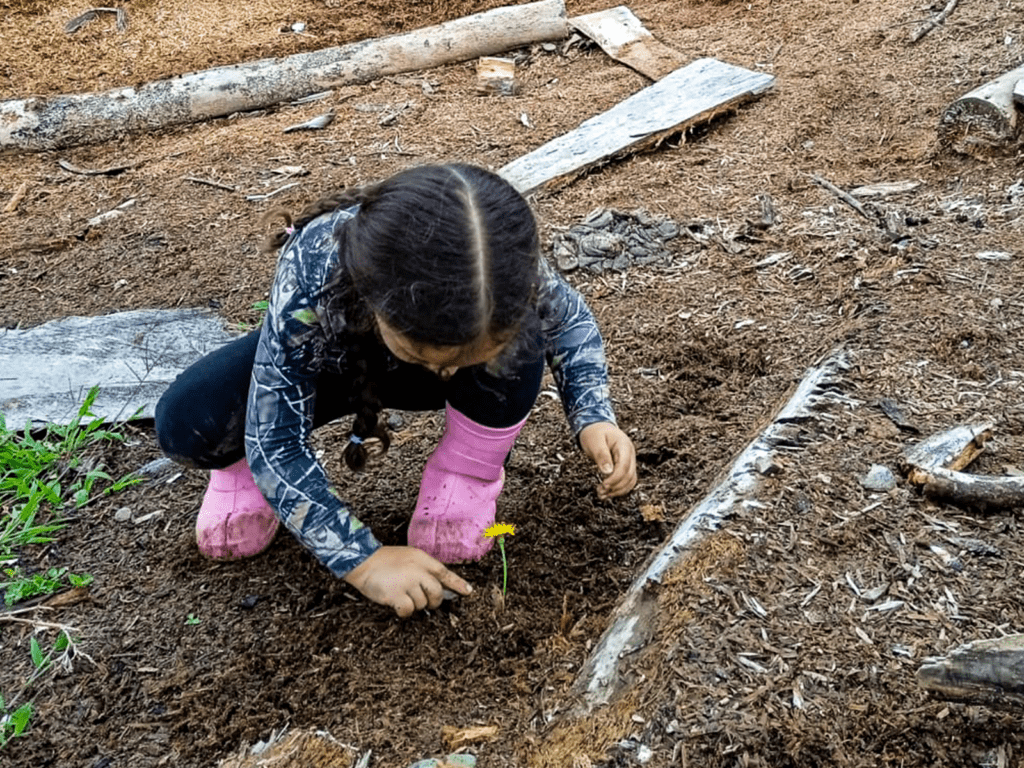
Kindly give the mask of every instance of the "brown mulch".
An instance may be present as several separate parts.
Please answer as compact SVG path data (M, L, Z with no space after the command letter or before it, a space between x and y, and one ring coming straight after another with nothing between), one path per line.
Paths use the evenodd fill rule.
M206 563L196 552L191 529L206 480L200 471L169 474L84 508L53 544L21 552L24 569L65 566L95 575L86 600L0 620L0 695L17 689L30 673L29 637L53 641L45 622L72 625L82 656L29 693L37 709L30 733L0 752L0 766L214 766L277 733L326 731L339 747L307 762L330 765L371 752L369 766L405 767L417 759L467 748L485 768L504 766L1024 766L1021 714L934 700L918 689L913 676L922 659L971 640L1024 631L1024 553L1014 512L962 509L925 500L898 475L900 451L922 437L966 420L993 419L996 436L971 471L999 475L1022 469L1024 346L1020 156L960 157L937 146L935 127L946 103L1022 60L1021 15L1005 4L962 3L944 24L913 46L908 33L945 3L643 0L629 6L658 38L690 57L713 56L778 78L769 95L643 154L619 160L534 201L547 242L600 206L669 216L682 227L668 262L607 274L568 273L596 312L606 337L619 419L638 445L641 486L623 501L597 501L592 470L572 443L556 402L543 395L513 454L500 514L519 528L509 547L509 595L499 601L500 557L460 569L477 593L402 622L334 579L284 533L259 559L229 564ZM327 102L290 106L63 152L0 157L0 209L27 183L16 212L0 214L0 324L25 328L56 318L150 307L214 307L233 323L256 323L274 263L258 254L261 215L273 205L295 206L337 187L376 179L414 163L459 159L497 168L646 86L646 79L579 41L514 52L522 89L510 98L476 96L473 62L336 90ZM335 45L462 16L500 3L301 2L229 4L174 0L128 2L129 28L120 34L106 14L70 37L61 30L85 5L0 1L2 98L112 88L220 65ZM837 402L822 409L756 492L757 503L735 508L722 530L707 534L659 590L660 622L652 642L626 664L635 681L624 700L582 721L568 716L572 685L617 603L648 557L768 422L810 365L840 346L853 362ZM363 476L342 470L336 427L317 434L326 465L383 542L401 543L423 463L442 428L439 414L402 414L393 449ZM868 183L916 180L914 191L865 201L900 224L895 238L813 182L813 173L846 190ZM159 456L149 424L102 455L115 472L131 471ZM859 481L873 463L898 471L895 490L871 493ZM245 196L277 189L282 166L302 166L300 185L260 203ZM450 729L498 725L496 738L453 747ZM329 107L339 115L325 132L281 133ZM898 402L912 428L897 426L877 405L884 397ZM60 158L82 168L131 167L117 174L85 176L61 169ZM86 221L134 199L128 213L94 228ZM763 194L774 202L778 222L760 227ZM587 0L568 3L570 16L609 6ZM280 32L300 20L309 35Z

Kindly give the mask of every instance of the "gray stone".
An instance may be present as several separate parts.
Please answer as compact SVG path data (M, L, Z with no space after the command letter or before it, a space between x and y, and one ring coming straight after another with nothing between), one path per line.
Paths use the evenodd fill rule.
M880 492L886 492L896 488L896 480L894 475L890 469L881 465L873 464L866 475L861 478L860 482L863 487L868 490Z

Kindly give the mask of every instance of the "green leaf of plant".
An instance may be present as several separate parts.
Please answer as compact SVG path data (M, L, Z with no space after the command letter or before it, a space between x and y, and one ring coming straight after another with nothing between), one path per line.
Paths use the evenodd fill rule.
M38 642L34 636L30 640L30 653L33 663L37 669L41 669L45 660L44 656Z
M13 736L20 736L25 731L34 712L33 707L31 703L25 703L18 708L11 716L11 721L14 725Z

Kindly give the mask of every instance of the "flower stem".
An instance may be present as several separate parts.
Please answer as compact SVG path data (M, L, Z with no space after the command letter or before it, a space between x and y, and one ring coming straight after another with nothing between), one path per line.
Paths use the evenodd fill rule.
M502 555L503 563L503 596L507 594L507 562L504 544L504 536L500 536L498 539L498 544Z

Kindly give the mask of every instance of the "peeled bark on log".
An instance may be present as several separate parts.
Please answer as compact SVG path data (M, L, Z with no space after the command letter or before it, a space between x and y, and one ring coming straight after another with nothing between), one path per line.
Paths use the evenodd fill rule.
M0 152L52 150L82 144L108 141L129 133L174 126L271 106L343 85L364 83L382 77L492 55L534 43L564 39L568 31L564 0L543 0L534 3L500 8L409 33L362 41L344 46L191 73L176 78L104 92L11 100L0 103Z
M922 688L943 699L1019 710L1024 703L1024 633L995 639L977 641L957 648L945 657L929 657L924 660L916 675L917 682Z
M962 470L972 462L983 451L985 443L991 438L994 425L990 422L962 425L934 434L905 450L903 460L908 469L908 478L915 483L924 483L923 479L917 479L916 473L924 473L921 477L926 476L927 471L937 467L953 470Z
M806 374L791 397L765 428L738 456L732 466L703 500L688 512L670 538L653 555L613 612L610 623L581 670L573 686L579 700L572 713L576 716L588 716L624 692L635 681L627 657L644 649L656 633L659 624L657 587L671 570L682 566L705 534L720 528L734 509L755 496L766 467L782 446L790 450L801 443L799 434L816 416L816 411L829 403L843 401L842 381L850 366L849 354L841 348L833 351Z
M1019 128L1013 92L1018 81L1024 78L1024 65L980 86L961 97L948 106L942 116L938 129L939 138L942 143L958 152L968 154L997 152L1015 146Z

